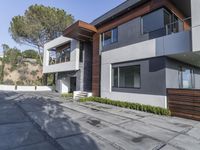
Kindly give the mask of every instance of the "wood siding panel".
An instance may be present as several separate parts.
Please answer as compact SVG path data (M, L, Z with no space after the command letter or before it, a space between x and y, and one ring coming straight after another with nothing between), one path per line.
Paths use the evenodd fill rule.
M99 27L98 28L98 33L102 33L113 28L125 23L138 17L142 16L151 12L162 7L165 7L172 11L175 14L181 19L185 19L185 17L176 7L170 0L152 0L148 2L134 9L133 9L127 13L113 20L106 23ZM190 26L188 22L184 22L184 29L187 30L191 27Z
M92 88L93 96L100 96L100 63L99 48L99 34L94 34L93 39L93 57L92 72Z
M185 118L189 119L198 120L200 121L200 90L189 90L181 89L183 90L177 89L168 89L167 92L168 102L168 106L171 111L173 116L176 116Z

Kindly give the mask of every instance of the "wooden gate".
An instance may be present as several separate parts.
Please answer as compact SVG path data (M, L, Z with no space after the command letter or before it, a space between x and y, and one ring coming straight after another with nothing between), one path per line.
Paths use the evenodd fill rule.
M195 120L199 120L200 122L200 90L196 90L178 89L168 89L167 92L168 103L168 107L171 111L173 116L181 117Z

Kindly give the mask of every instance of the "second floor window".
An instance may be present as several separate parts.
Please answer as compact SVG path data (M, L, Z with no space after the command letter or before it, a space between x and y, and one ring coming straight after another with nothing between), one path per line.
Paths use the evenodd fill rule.
M67 43L67 44L62 45L58 47L50 49L49 52L49 58L50 56L49 61L49 63L50 65L55 64L62 63L70 61L71 46L70 48L71 43Z
M109 45L118 41L118 28L114 28L101 34L101 41L102 47Z
M142 15L141 24L141 28L142 34L147 34L147 32L150 36L157 37L179 32L183 30L183 21L176 16L176 15L164 8L160 8L162 9L157 10L143 16Z

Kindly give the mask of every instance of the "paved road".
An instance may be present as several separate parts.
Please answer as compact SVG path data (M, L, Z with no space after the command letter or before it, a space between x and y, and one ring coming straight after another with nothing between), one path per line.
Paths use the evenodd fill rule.
M179 118L158 116L142 112L115 107L102 104L92 103L88 103L66 102L55 93L24 93L0 92L0 150L117 150L182 150L180 149L196 150L200 150L200 122L183 119Z

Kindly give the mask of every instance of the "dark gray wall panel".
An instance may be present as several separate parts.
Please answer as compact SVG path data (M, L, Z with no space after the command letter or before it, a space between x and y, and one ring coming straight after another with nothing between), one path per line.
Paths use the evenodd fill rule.
M141 88L136 89L130 88L114 88L111 90L121 92L138 93L145 94L160 95L164 95L166 94L165 70L165 58L163 57L158 57L160 58L155 58L144 60L137 61L125 63L117 64L113 64L116 66L136 65L140 65L141 73Z

